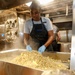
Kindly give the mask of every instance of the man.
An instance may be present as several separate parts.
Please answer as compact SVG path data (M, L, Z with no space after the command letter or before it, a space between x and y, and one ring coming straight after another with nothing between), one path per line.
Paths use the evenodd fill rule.
M52 42L54 37L52 25L51 21L47 18L43 17L40 16L40 12L41 10L39 5L34 1L33 1L30 7L31 11L31 16L32 18L26 21L24 29L24 42L26 46L26 49L30 51L32 50L32 48L29 43L30 35L31 37L34 41L39 43L38 51L41 53L45 51L47 49L49 49L49 47Z
M60 41L60 35L59 30L57 26L53 24L53 18L50 18L51 22L52 22L54 35L54 39L52 43L53 50L55 51L59 51L59 49L57 41Z

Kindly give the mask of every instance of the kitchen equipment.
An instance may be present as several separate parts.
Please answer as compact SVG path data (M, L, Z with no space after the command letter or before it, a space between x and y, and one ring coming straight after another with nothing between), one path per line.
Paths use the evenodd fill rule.
M0 41L4 41L5 39L5 26L6 25L2 24L0 26Z
M63 30L59 31L60 33L60 38L61 36L60 42L71 42L72 32L72 30Z
M67 31L65 30L59 31L60 33L60 38L61 36L60 42L67 42Z
M63 52L70 52L71 43L67 42L66 43L64 42L59 43L61 44L60 51Z
M15 11L8 10L4 10L6 11L1 12L0 19L0 42L3 41L7 42L5 41L9 42L15 40L17 37L17 35L19 28L17 17L17 15Z
M3 75L63 75L64 74L69 75L73 75L75 74L71 71L67 70L54 70L56 71L50 70L49 71L43 70L35 69L23 66L15 64L8 62L10 61L17 56L22 52L27 51L24 49L12 49L14 50L10 50L2 51L0 53L0 74ZM46 56L51 56L51 54L54 58L59 57L56 59L61 59L62 57L62 60L67 61L69 59L70 55L70 53L62 53L64 52L60 53L59 52L53 53L47 52L45 53L44 51L43 55ZM61 56L61 57L58 56L62 55Z
M71 42L72 34L72 30L68 30L68 42Z
M75 60L75 0L73 0L73 24L72 29L73 27L72 32L72 40L71 53L71 58L70 69L75 70L75 64L74 66Z

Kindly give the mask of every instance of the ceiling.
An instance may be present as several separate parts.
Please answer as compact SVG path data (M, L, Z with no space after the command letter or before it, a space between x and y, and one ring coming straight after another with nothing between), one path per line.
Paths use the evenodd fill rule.
M54 2L50 3L47 5L43 7L42 6L43 12L44 13L49 13L51 17L52 16L61 15L65 15L65 14L67 15L71 15L72 14L72 10L73 0L55 0Z
M48 14L53 17L60 16L66 16L64 15L68 16L71 15L72 17L72 10L73 0L54 0L54 1L47 4L48 5L43 5L41 6L42 10L42 14L45 15L43 14ZM29 2L30 1L32 0L18 0L20 1L16 0L0 0L0 10L7 10L12 8L15 9L18 14L24 14L28 13L29 15L30 11L30 10L28 6L27 7L25 3Z

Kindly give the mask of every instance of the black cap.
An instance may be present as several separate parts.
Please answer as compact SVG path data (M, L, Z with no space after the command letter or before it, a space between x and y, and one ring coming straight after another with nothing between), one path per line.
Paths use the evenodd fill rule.
M53 23L53 18L51 18L50 19Z

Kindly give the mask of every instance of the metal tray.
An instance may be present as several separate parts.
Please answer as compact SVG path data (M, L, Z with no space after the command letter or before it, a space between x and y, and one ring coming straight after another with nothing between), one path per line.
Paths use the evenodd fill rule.
M66 70L61 70L59 71L60 70L52 71L53 70L46 71L35 69L23 66L11 63L10 64L11 59L12 59L17 56L22 52L27 51L23 49L12 49L14 50L10 50L2 51L0 53L0 75L65 75L63 74L70 75L75 75L72 71ZM48 53L42 53L47 56L47 54L50 54Z

